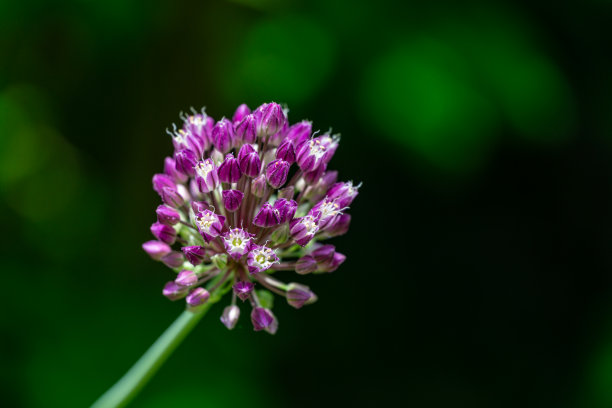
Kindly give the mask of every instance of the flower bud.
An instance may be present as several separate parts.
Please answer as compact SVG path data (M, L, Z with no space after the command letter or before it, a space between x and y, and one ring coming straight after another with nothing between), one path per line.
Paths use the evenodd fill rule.
M248 269L251 274L258 273L266 270L270 268L274 263L278 263L279 259L274 250L264 246L253 245L247 257L247 265Z
M159 222L163 224L171 226L177 224L180 220L180 215L178 211L172 208L165 205L159 205L156 210L157 217Z
M181 172L176 170L176 163L174 159L170 157L166 157L164 161L164 173L172 179L176 183L182 183L187 182L188 176Z
M327 227L326 233L329 237L333 237L338 236L345 234L348 230L350 225L351 215L345 213L339 215L336 220L332 225Z
M266 187L266 180L265 175L261 175L253 179L251 187L251 191L256 197L260 198L264 195Z
M332 260L335 253L335 249L334 245L328 245L324 245L320 246L311 252L310 254L314 259L318 263L328 262Z
M247 114L241 121L235 125L235 135L236 139L245 143L255 143L257 136L257 122L256 117L252 114Z
M279 198L281 199L276 200L273 206L274 209L278 210L279 214L280 223L284 223L292 220L297 210L297 202L293 200L287 200L283 198Z
M278 322L274 315L272 314L271 310L260 307L254 307L251 313L251 321L253 325L255 331L265 330L272 334L276 333L278 326Z
M250 295L255 285L251 282L240 281L233 285L233 290L237 297L238 297L243 301L244 301L249 298Z
M337 183L332 186L327 193L327 196L331 199L335 199L340 208L343 208L349 206L358 194L358 189L360 188L361 184L357 186L353 186L352 180L348 182L343 182Z
M186 246L181 248L181 250L187 259L192 265L196 266L200 264L204 261L205 257L205 248L202 246Z
M210 206L208 202L204 201L194 201L191 203L191 207L193 211L196 215L210 208Z
M159 222L153 223L150 229L153 235L159 240L167 244L171 245L175 242L176 238L176 232L174 228L170 226L163 224Z
M294 195L295 190L293 186L289 186L278 191L278 198L283 198L288 200L292 200Z
M295 269L297 273L303 275L311 273L316 271L318 267L317 263L313 257L309 255L305 255L297 260Z
M168 188L174 190L176 190L177 187L175 183L171 178L171 177L165 174L154 174L152 181L153 185L153 189L161 196L162 196L164 188Z
M239 165L238 160L234 158L233 154L227 154L224 161L221 164L218 169L218 173L219 181L226 183L234 183L239 181L241 174Z
M249 108L246 104L241 104L236 110L233 116L232 121L235 123L239 122L245 117L251 113L250 109Z
M294 163L296 159L295 148L290 140L284 140L276 150L276 158L284 160L290 163Z
M312 123L308 121L303 121L293 125L290 127L286 136L286 140L290 141L295 147L300 145L309 139L312 131Z
M163 202L170 207L177 208L181 207L184 203L184 198L176 190L166 187L162 191L161 197Z
M217 187L219 183L219 179L218 170L214 162L210 157L204 160L197 163L195 170L197 175L195 179L198 185L199 190L203 193L207 193L213 190Z
M225 221L225 217L217 214L209 210L205 210L200 213L196 215L196 219L195 219L197 227L200 233L205 240L205 241L209 242L215 237L221 235L223 227Z
M256 177L259 173L261 169L261 161L258 153L254 149L251 145L246 144L241 147L238 156L238 160L241 172L250 177Z
M157 261L160 261L162 257L170 253L172 248L167 244L163 242L159 241L152 240L144 243L142 245L143 250L153 259Z
M322 159L325 154L325 147L321 144L320 140L315 139L311 139L297 146L296 147L296 161L299 167L305 172L310 172L316 170L322 162Z
M282 108L279 104L273 102L263 105L258 110L262 113L258 125L258 135L270 136L275 134L282 128L286 121L286 118Z
M306 183L311 184L317 184L320 180L321 176L323 175L326 170L327 165L323 162L319 164L319 166L312 171L306 172L304 173L303 177Z
M273 207L270 203L266 202L262 206L259 211L256 215L253 221L254 225L265 228L277 225L281 222L280 215L279 211Z
M318 271L323 272L332 272L336 270L346 259L346 256L340 253L336 252L335 252L332 258L329 260L323 263L319 264L319 268Z
M285 121L284 125L274 134L269 137L268 140L268 144L272 146L279 146L285 138L287 133L288 133L289 127L288 123ZM286 117L286 115L288 111L284 111Z
M317 299L316 295L310 290L310 288L304 285L296 283L289 283L286 290L287 296L287 302L292 306L298 309L305 305L309 304L314 303Z
M202 110L202 114L194 113L194 114L184 118L184 130L191 136L186 138L187 145L190 150L194 151L198 157L201 157L206 150L210 147L209 129L208 128L211 124L212 118L209 118Z
M226 306L220 319L223 324L229 329L233 329L237 323L240 315L240 310L238 306L234 305Z
M290 166L289 162L279 159L277 159L269 163L266 169L266 179L269 185L276 189L280 188L286 182Z
M195 172L194 168L197 162L197 157L195 153L190 150L184 149L175 153L174 157L176 166L176 170L190 176L194 176Z
M205 289L201 287L199 287L190 291L186 298L186 302L189 307L193 308L202 305L208 301L210 297L210 293Z
M163 295L169 299L174 301L182 298L187 295L188 289L185 288L178 285L173 281L169 281L171 282L167 282L162 291Z
M319 229L317 223L317 219L311 215L306 215L306 216L292 220L290 223L290 233L292 237L299 245L304 246L312 239Z
M177 276L174 282L178 285L184 287L191 287L196 285L198 281L198 276L194 271L190 270L182 270Z
M326 171L319 179L317 183L309 191L304 194L304 198L312 202L317 202L321 200L326 194L331 185L336 184L338 173L337 171Z
M212 132L212 138L215 148L224 154L230 151L232 147L234 142L234 138L233 125L227 118L223 118L214 125Z
M215 267L221 270L225 269L227 265L228 258L227 254L217 254L211 257L211 261Z
M175 251L171 251L171 252L161 258L161 261L168 267L173 269L182 266L184 262L184 258L182 254L179 252Z
M227 211L232 212L236 211L240 207L244 194L241 190L225 190L222 192L223 202L224 206Z

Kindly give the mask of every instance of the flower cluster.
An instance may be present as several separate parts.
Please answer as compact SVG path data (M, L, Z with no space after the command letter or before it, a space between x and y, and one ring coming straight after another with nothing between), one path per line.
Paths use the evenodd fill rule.
M339 137L327 133L314 137L311 122L302 121L289 126L286 110L276 103L266 103L252 111L244 104L238 107L231 120L224 118L216 122L204 112L181 116L183 126L167 132L172 136L174 155L165 159L164 172L153 176L153 188L160 196L163 203L156 210L157 220L150 229L156 239L143 244L143 249L154 259L175 270L178 276L163 287L163 294L171 300L185 298L188 308L194 310L229 290L233 290L232 303L224 309L220 321L231 330L236 324L241 313L236 300L248 301L252 307L251 318L254 329L276 333L278 322L271 310L272 292L285 297L291 306L298 308L316 301L316 296L307 286L297 283L284 283L272 276L278 271L294 271L301 274L333 272L345 261L345 255L335 251L334 245L323 245L316 242L347 233L351 217L345 212L358 193L358 187L351 182L337 182L337 172L328 170L328 165L338 146Z

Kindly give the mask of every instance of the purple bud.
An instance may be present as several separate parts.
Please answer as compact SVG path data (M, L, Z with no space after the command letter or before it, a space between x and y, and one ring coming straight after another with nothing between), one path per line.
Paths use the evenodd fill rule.
M186 246L181 248L181 250L187 259L192 265L196 266L200 264L204 261L205 257L205 248L202 246Z
M159 222L163 224L171 226L177 224L180 220L180 215L178 211L173 208L169 207L165 205L159 205L156 210L157 217Z
M279 104L273 102L263 105L258 110L262 113L258 125L258 134L270 136L275 134L282 128L286 121L286 118L282 108Z
M234 141L234 136L233 125L228 119L224 118L218 122L214 125L212 132L212 138L214 146L221 152L225 154L232 148Z
M318 267L317 263L313 257L309 255L305 255L297 260L295 269L297 273L303 275L311 273L316 271Z
M248 269L251 274L258 273L266 270L270 268L274 263L278 263L279 259L275 252L271 249L265 246L252 245L252 247L247 257L247 265Z
M317 202L321 200L326 194L328 190L337 180L338 172L336 171L326 171L320 178L310 191L310 192L304 195L304 199L305 198L313 202Z
M326 170L327 165L325 163L321 163L315 170L308 172L304 173L303 177L306 183L311 184L317 184L320 180L321 176L323 175Z
M176 232L174 228L170 226L165 225L159 222L153 223L150 229L153 235L159 240L167 244L171 245L175 242L176 236Z
M290 166L289 162L279 159L277 159L269 163L266 169L266 178L268 182L272 187L276 189L281 187L286 182Z
M182 298L186 296L188 290L185 288L178 285L173 281L169 281L171 282L167 282L162 291L163 295L172 300L177 300Z
M164 173L170 177L175 183L182 183L187 182L188 176L183 173L176 170L176 163L174 159L170 157L166 157L164 161Z
M195 179L198 185L199 190L203 193L207 193L213 190L218 186L219 182L219 177L217 168L214 162L210 157L204 160L197 163L195 170L197 175Z
M237 296L243 301L244 301L249 298L250 295L255 285L251 282L240 281L233 285L233 290L236 295Z
M230 305L225 308L222 315L220 319L223 324L230 330L234 328L238 321L240 314L240 309L235 305Z
M294 163L296 159L295 149L293 145L290 140L284 140L277 149L276 154L276 158L284 160L290 163Z
M184 200L182 196L175 190L168 187L164 187L161 194L162 200L165 204L171 207L176 208L183 206Z
M143 250L153 259L157 261L161 260L162 257L170 253L171 249L169 245L163 242L159 241L152 240L144 243L142 245Z
M281 198L276 200L273 206L274 209L278 210L280 219L280 223L284 223L292 220L297 210L297 202L293 200L288 200Z
M324 147L317 138L304 142L296 147L296 160L299 167L305 172L310 172L316 170L322 162L323 157L326 151Z
M198 281L198 277L196 273L194 271L190 270L182 270L177 276L176 280L175 278L175 283L180 286L185 287L191 287L196 285Z
M224 161L221 164L218 169L218 173L219 181L226 183L234 183L239 181L241 174L240 168L238 162L238 160L234 158L233 154L227 154Z
M189 136L186 139L186 143L189 149L193 151L200 158L206 150L210 147L210 132L208 127L212 125L213 120L203 113L201 114L195 114L184 118L184 128L187 132Z
M191 203L191 207L195 215L203 211L210 208L210 204L205 201L194 201Z
M350 224L351 217L350 214L344 214L339 215L333 225L327 227L326 232L327 236L333 237L343 235L348 231Z
M170 253L162 257L161 260L167 267L172 268L177 268L183 265L184 259L183 255L179 252L175 251L171 251Z
M236 110L233 116L232 120L234 123L239 122L246 116L250 114L251 112L249 108L246 104L241 104Z
M249 252L252 238L252 235L240 228L236 228L227 232L223 237L224 241L224 245L227 252L233 259L238 260L243 256Z
M283 198L289 200L291 200L293 198L295 189L294 188L293 186L290 186L279 190L278 193L278 198Z
M278 210L273 207L270 203L266 202L262 206L259 211L256 215L253 221L253 224L260 227L269 227L280 224L281 220L280 215Z
M295 283L290 283L287 287L287 302L292 306L298 309L305 305L309 304L314 303L317 299L316 295L310 290L310 288L304 285Z
M201 305L207 302L210 297L210 293L205 289L201 287L199 287L190 291L186 299L187 305L190 307L196 307Z
M251 145L245 143L241 148L238 155L238 160L240 169L246 176L251 177L256 177L259 173L261 169L261 161L258 153L254 149Z
M251 313L251 320L255 331L265 330L272 334L276 332L278 327L278 323L276 319L270 310L265 308L259 307L254 307Z
M256 197L260 198L264 195L266 187L266 180L265 175L261 175L253 179L251 187L251 191Z
M288 131L286 138L289 141L296 147L300 145L309 139L312 131L312 126L311 122L307 121L302 121L291 126Z
M244 194L241 190L225 190L222 192L223 202L224 206L227 211L232 212L236 211L240 207Z
M153 185L153 189L161 196L162 196L164 188L168 188L176 191L177 186L171 178L171 177L165 174L154 174L152 181Z
M205 240L205 241L209 242L215 237L221 235L223 227L225 220L225 216L218 215L213 212L209 210L204 210L204 211L196 215L196 224L200 233Z
M184 149L176 152L174 157L176 164L176 170L190 176L194 176L195 172L194 168L197 162L197 157L195 153L190 150Z
M349 206L358 194L358 190L361 185L353 186L352 180L348 182L342 182L334 184L328 191L327 196L331 199L336 199L337 204L342 208Z
M323 245L314 250L310 254L315 260L318 263L327 262L332 260L335 253L335 247L332 245Z
M235 135L236 139L245 143L255 143L257 136L257 122L256 118L253 114L249 114L244 117L240 122L235 125Z
M332 258L329 260L319 265L319 271L324 272L332 272L336 270L345 260L346 256L340 253L336 252L335 252Z
M304 246L311 240L318 231L317 219L311 215L306 215L306 216L292 220L290 223L290 233L292 237L299 245Z
M289 126L286 120L285 122L281 129L276 133L268 138L268 143L272 146L279 146L285 138L287 133L288 133L289 127Z

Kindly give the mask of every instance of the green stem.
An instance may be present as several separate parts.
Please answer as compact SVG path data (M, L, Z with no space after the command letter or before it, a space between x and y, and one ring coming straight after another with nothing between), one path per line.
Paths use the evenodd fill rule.
M194 312L186 310L176 319L124 376L107 391L93 404L91 408L116 408L126 406L146 384L163 364L171 354L209 309L216 300L212 295L209 301Z

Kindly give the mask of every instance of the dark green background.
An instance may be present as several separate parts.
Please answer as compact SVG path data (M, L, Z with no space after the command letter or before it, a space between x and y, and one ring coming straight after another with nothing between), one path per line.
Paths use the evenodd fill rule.
M612 407L611 163L612 89L609 29L612 5L604 0L573 2L510 1L428 2L287 1L267 0L205 3L181 1L0 1L0 224L2 228L1 352L0 403L3 407L85 407L113 383L184 308L161 297L161 289L173 272L148 258L139 245L148 238L158 197L151 189L151 179L172 147L164 129L177 120L179 111L204 105L215 119L230 115L242 101L254 106L272 100L289 104L291 120L312 119L316 128L342 133L342 143L332 163L343 179L364 183L351 211L354 221L349 234L334 241L348 261L334 274L303 278L318 294L319 302L298 311L277 299L275 310L281 325L276 336L252 332L245 310L237 329L228 332L217 320L224 304L217 304L136 400L133 407L301 407L322 406L505 407Z

